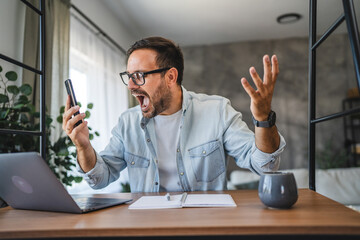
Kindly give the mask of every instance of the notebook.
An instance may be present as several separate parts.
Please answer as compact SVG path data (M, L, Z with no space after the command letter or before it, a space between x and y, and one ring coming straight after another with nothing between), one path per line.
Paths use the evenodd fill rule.
M165 196L143 196L129 206L129 209L159 209L172 208L195 207L235 207L237 206L234 201L230 194L192 194L182 193L184 194L172 195L168 199L165 194Z
M38 153L34 152L25 152L23 153L14 153L0 154L0 196L12 207L16 209L38 210L62 212L77 213L83 213L92 211L125 203L133 199L101 198L88 197L78 194L72 196L68 193L60 181L56 177L49 167Z

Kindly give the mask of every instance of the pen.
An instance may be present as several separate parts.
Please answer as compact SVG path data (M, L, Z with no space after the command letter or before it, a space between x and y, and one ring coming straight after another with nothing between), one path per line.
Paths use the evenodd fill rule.
M187 197L187 193L185 191L182 195L181 199L181 203L184 203Z
M165 199L168 201L170 201L170 194L168 193L165 195Z

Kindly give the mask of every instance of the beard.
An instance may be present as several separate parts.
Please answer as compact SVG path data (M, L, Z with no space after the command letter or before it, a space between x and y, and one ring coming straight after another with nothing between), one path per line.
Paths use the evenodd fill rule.
M170 103L172 98L172 94L169 88L166 86L165 81L162 81L161 85L157 88L153 95L153 96L150 97L148 93L142 90L133 90L131 93L134 95L143 95L143 97L137 97L138 100L141 106L143 116L146 118L152 118L160 114L166 110L170 107ZM144 105L145 99L144 101L145 97L149 99L149 107L144 110L142 106Z

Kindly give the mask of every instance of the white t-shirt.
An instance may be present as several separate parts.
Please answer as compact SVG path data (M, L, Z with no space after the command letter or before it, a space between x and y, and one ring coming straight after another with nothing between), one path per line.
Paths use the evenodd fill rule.
M182 191L182 188L180 184L177 168L176 159L176 152L179 139L180 129L180 125L182 110L180 109L179 111L171 115L157 115L154 119L154 123L156 136L157 148L157 153L159 173L160 184L161 190L166 191Z

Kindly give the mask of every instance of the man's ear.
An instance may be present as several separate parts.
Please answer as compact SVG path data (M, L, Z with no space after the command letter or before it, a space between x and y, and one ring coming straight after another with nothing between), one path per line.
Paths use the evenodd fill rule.
M175 85L177 84L178 72L179 71L175 68L173 67L167 71L166 76L168 86Z

